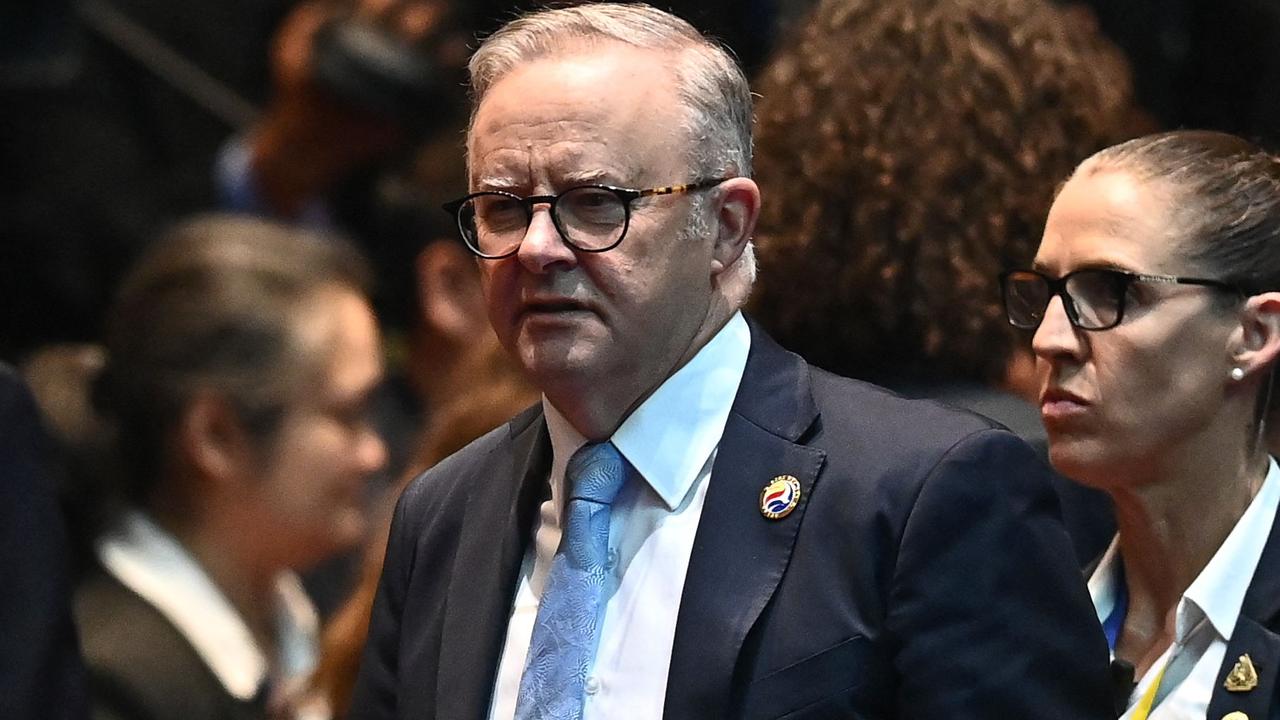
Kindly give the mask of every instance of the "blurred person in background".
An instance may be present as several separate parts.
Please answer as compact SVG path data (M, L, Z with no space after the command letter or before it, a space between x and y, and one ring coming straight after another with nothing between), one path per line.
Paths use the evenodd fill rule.
M0 182L0 301L4 308L0 356L19 362L33 347L55 340L99 340L103 310L122 274L162 227L193 212L227 209L339 229L362 242L377 262L389 266L424 240L404 207L423 204L409 192L417 142L436 131L455 136L463 102L461 84L469 15L443 0L235 1L78 0L44 12L20 27L54 27L69 59L22 83L0 77L0 158L9 170ZM395 310L409 305L387 285L388 294L377 299Z
M1125 135L1131 115L1129 71L1118 51L1089 26L1049 2L1017 0L826 0L784 41L757 81L756 176L766 197L756 237L762 271L749 307L780 343L827 370L881 384L911 397L932 397L991 416L1042 447L1045 437L1034 407L1033 361L1025 337L1006 323L991 276L1031 256L1058 179L1090 153ZM1094 558L1111 534L1105 498L1062 483L1064 509L1081 562Z
M365 293L367 270L363 259L345 242L250 218L214 217L192 220L161 238L128 277L110 311L106 363L95 396L113 429L121 467L119 511L95 545L101 567L82 582L75 600L97 717L191 720L288 716L291 692L314 669L318 620L294 573L361 541L366 533L365 483L385 462L385 448L369 422L369 398L382 373L378 331Z
M83 670L71 611L66 529L55 499L50 463L51 445L43 434L34 401L14 369L0 363L0 574L6 586L0 593L0 697L0 716L8 720L82 720L88 717Z
M1033 346L1041 372L1039 397L1053 465L1071 479L1106 492L1114 500L1119 531L1094 568L1088 586L1114 655L1139 682L1124 684L1116 705L1125 720L1280 719L1280 531L1275 522L1280 500L1280 467L1268 454L1265 438L1277 402L1274 379L1280 351L1280 159L1237 137L1217 132L1181 131L1139 138L1104 150L1080 164L1055 199L1034 262L1001 277L1009 322L1035 332Z

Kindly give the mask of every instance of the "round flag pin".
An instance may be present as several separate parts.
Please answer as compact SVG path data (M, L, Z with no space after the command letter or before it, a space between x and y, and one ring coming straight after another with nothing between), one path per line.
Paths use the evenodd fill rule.
M798 479L789 475L781 475L774 478L763 490L761 494L760 507L762 515L768 519L775 520L783 518L790 514L798 504L801 494L801 488Z

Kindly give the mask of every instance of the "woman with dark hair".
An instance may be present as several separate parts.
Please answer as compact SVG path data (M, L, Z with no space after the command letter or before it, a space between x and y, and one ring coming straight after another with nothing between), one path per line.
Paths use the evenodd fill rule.
M383 463L386 451L367 418L367 398L382 374L377 326L365 295L364 261L346 243L255 220L222 217L192 221L160 240L128 277L109 314L108 361L96 395L114 426L122 472L120 511L94 545L101 570L88 576L76 601L96 716L115 719L200 720L286 716L290 683L300 683L313 668L316 652L316 617L294 573L364 539L364 484Z
M1139 680L1119 705L1125 719L1279 718L1280 705L1280 530L1274 523L1280 500L1280 468L1269 456L1265 440L1280 342L1280 161L1242 139L1216 132L1180 131L1141 138L1103 150L1079 165L1056 198L1031 269L1010 271L1001 276L1007 317L1015 327L1035 330L1033 346L1041 373L1040 405L1053 465L1069 478L1109 493L1116 507L1118 534L1092 572L1089 587L1116 660L1133 665Z

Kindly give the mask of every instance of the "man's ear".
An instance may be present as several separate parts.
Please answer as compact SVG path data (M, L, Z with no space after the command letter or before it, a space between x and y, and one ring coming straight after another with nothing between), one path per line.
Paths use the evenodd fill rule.
M181 417L176 438L177 453L198 477L223 482L236 478L248 472L254 462L251 439L230 402L220 394L207 390L200 390L189 401Z
M416 256L415 265L418 302L423 324L435 333L459 342L469 342L485 329L487 322L479 276L474 257L457 242L441 239L428 243Z
M1268 370L1280 357L1280 292L1268 292L1249 297L1240 313L1240 325L1233 334L1233 368L1238 367L1245 373L1244 377L1253 377Z
M712 254L712 274L718 276L726 269L732 267L742 254L753 234L760 212L760 191L753 179L744 177L735 177L721 183L714 192L718 193L716 220L716 234Z

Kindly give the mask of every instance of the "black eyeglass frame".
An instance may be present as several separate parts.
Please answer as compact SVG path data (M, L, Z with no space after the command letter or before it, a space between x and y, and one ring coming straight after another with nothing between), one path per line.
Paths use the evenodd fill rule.
M499 254L487 254L479 248L478 238L470 239L463 223L462 211L468 202L478 197L497 196L516 200L524 208L526 216L526 234L533 217L533 207L539 204L548 204L550 216L562 240L570 247L579 252L600 253L615 249L626 236L631 218L631 203L640 198L693 192L714 187L735 176L701 179L684 184L642 189L625 188L602 184L584 184L573 186L553 195L538 195L523 197L510 192L493 190L471 193L463 197L443 204L443 209L453 215L463 242L472 253L483 259L500 259L512 256L518 251L523 241L515 243L509 251ZM557 204L565 195L584 188L608 191L621 201L623 209L622 229L617 238L607 246L598 248L582 247L570 239L562 226L557 209Z
M1016 328L1035 331L1041 324L1054 295L1062 300L1064 309L1072 326L1087 331L1100 331L1114 328L1123 321L1129 287L1136 282L1189 285L1209 287L1234 293L1242 297L1248 296L1247 292L1239 286L1221 280L1156 274L1138 273L1112 268L1081 268L1055 279L1041 272L1031 269L1013 269L1002 272L999 276L1002 303L1007 321ZM1096 327L1082 326L1074 298L1065 289L1070 278L1084 273L1101 274L1113 279L1117 299L1115 320L1107 324ZM1039 320L1033 325L1020 324L1014 321L1009 308L1010 277L1019 274L1035 275L1044 281L1049 291L1045 306L1040 312Z

